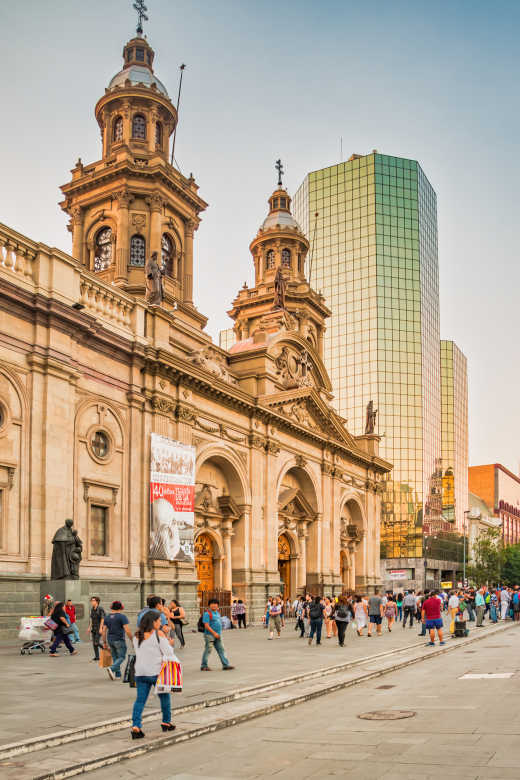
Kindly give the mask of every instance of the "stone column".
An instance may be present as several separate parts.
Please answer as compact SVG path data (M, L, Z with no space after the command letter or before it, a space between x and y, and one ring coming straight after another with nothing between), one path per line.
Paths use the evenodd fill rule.
M195 230L197 226L194 220L187 220L185 224L184 260L183 301L188 304L193 305L193 239Z
M307 568L306 553L306 546L308 531L306 523L302 522L298 528L298 535L300 551L300 555L298 563L297 584L297 588L304 591L306 587Z
M154 194L150 200L151 221L150 230L150 257L153 252L157 252L159 263L161 262L162 218L163 201L159 194Z
M231 539L234 534L232 528L231 523L230 526L225 526L222 528L222 532L224 547L224 557L225 555L223 574L223 588L226 590L232 590L232 558Z
M356 555L355 551L356 547L355 542L351 542L348 544L349 556L349 589L355 592L356 588Z
M83 237L84 215L82 208L77 206L72 209L71 217L72 215L72 229L73 233L72 256L81 263L83 264L82 250L83 244Z
M115 280L116 284L123 284L127 282L128 278L129 248L129 206L132 198L127 190L123 190L117 194L118 209L117 218L116 258L116 269Z

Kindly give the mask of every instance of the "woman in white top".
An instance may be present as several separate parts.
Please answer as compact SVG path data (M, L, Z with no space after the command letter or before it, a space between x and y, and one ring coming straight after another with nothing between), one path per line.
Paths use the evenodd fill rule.
M358 595L355 596L354 611L354 617L357 624L357 632L359 636L363 636L363 628L367 625L368 611L366 602Z
M149 693L155 684L164 659L177 661L170 643L161 631L161 616L156 610L150 610L141 617L139 627L134 637L133 642L136 651L135 670L135 678L137 689L137 696L133 707L131 736L134 740L145 736L142 730L142 715ZM171 710L170 693L161 693L159 697L162 714L162 720L161 727L163 731L171 731L176 728L171 722Z

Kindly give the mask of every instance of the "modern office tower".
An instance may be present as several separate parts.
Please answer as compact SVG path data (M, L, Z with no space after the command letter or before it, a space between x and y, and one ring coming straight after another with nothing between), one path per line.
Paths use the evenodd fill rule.
M465 356L453 341L441 340L440 345L441 373L441 452L443 473L442 480L442 519L452 522L456 531L463 533L464 513L468 508L468 405L467 360Z
M325 338L325 361L332 380L338 412L348 418L351 431L363 433L367 403L372 400L378 412L377 432L381 437L380 454L395 465L383 496L381 526L381 553L383 558L423 558L423 524L437 525L441 522L442 502L440 350L436 195L418 162L375 153L364 156L353 155L348 161L308 174L294 197L294 213L311 245L307 275L313 288L322 292L332 312ZM410 581L416 579L414 560L400 562Z
M231 347L236 341L236 337L233 328L228 328L220 331L219 334L219 346L228 352Z

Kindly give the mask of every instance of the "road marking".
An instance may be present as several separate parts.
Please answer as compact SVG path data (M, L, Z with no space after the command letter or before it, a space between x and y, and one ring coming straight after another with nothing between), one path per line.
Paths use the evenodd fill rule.
M471 680L480 679L506 679L510 678L514 675L514 671L509 673L469 673L462 676L458 679L473 679Z

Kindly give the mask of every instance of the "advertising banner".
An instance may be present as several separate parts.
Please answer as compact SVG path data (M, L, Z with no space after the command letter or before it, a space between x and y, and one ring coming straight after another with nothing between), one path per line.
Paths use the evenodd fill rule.
M399 569L397 570L389 570L388 575L389 579L394 580L404 580L408 578L409 574L409 569Z
M152 432L151 438L150 509L150 558L156 560L181 561L194 562L194 507L195 485L195 447L181 443Z

